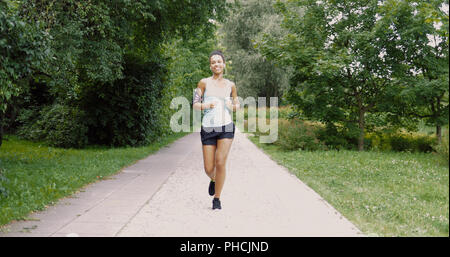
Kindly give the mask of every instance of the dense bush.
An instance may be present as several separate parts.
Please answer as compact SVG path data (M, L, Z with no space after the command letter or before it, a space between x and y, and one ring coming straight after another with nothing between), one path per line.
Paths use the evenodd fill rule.
M34 109L24 110L18 119L25 124L19 129L18 134L24 138L35 141L38 140L46 141L50 145L60 147L69 147L80 148L86 146L88 142L87 133L88 130L85 119L86 117L85 113L77 108L66 106L59 104L55 104L50 106L45 107L41 110Z
M340 150L341 149L356 149L358 144L357 141L358 134L356 129L352 129L347 127L337 126L329 122L326 126L322 126L318 128L317 134L319 140L325 144L328 148Z
M330 149L357 149L358 144L357 139L357 133L351 132L356 130L352 130L343 126L326 125L304 121L297 118L279 119L279 127L278 140L274 143L286 150L291 150L302 149L307 150ZM435 136L418 133L406 132L380 132L368 132L365 137L366 149L370 150L389 151L429 152L433 151L433 149L448 160L448 130L443 138L441 145L436 146L436 138ZM256 135L260 134L257 131Z
M300 149L305 150L316 150L325 149L324 144L320 142L316 136L316 127L308 123L298 119L293 119L289 121L284 119L279 119L278 136L278 140L273 144L281 146L281 148L289 151L294 150Z
M124 58L125 63L123 72L124 78L108 84L99 84L83 87L80 94L79 108L86 113L86 123L89 128L88 137L90 143L120 146L127 145L136 146L151 142L161 133L160 126L159 109L162 103L161 98L161 93L164 86L161 80L163 69L158 64L145 61L137 56L127 55Z
M288 106L279 106L278 109L278 118L281 119L289 119L287 120L294 118L299 117L299 115L298 113L293 111L291 106L287 105ZM270 112L266 112L266 118L269 119L270 117ZM266 100L269 101L269 99Z
M404 132L390 133L372 132L366 134L365 139L370 149L384 151L398 151L421 152L429 152L433 151L433 147L436 143L436 137L434 136L426 135L418 133L408 133Z
M49 110L43 109L43 113L41 123L46 134L45 140L49 142L50 145L60 147L73 147L80 148L86 146L88 142L86 135L88 129L85 123L85 113L81 110L77 108L57 104L52 106Z
M43 138L44 136L39 127L37 123L41 116L39 108L35 107L33 108L31 107L26 109L21 109L16 121L19 124L16 132L18 136L22 137L22 138L35 141Z

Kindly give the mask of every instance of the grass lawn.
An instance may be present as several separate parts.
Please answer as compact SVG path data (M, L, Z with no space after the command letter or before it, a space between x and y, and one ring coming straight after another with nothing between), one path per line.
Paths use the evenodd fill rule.
M365 235L373 236L449 236L449 165L433 154L397 152L380 152L368 151L364 152L350 151L301 151L284 152L274 145L260 144L257 137L249 137L256 145L262 149L274 160L287 168L301 180L314 190L361 230Z
M25 219L29 213L38 210L42 210L47 206L53 204L59 199L74 193L84 186L116 173L123 168L130 165L189 133L177 133L151 145L143 147L128 147L120 148L92 147L85 149L66 149L50 147L37 143L21 140L14 136L7 136L0 149L0 225L6 224L13 220Z

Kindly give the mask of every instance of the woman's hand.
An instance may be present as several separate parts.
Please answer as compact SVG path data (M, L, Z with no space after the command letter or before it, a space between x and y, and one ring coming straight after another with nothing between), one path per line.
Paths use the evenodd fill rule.
M216 101L214 101L209 103L208 102L207 107L208 109L212 109L216 107L218 104L218 102Z

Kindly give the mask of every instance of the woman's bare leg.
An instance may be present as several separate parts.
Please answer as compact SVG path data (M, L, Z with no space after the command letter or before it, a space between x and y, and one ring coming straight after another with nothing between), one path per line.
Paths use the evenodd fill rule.
M225 138L217 140L217 147L215 159L215 170L216 168L215 175L215 198L220 198L221 192L224 184L226 173L226 163L228 154L232 144L233 139L229 138Z
M205 171L208 176L209 177L213 180L215 180L215 161L216 145L202 145L203 154L204 166Z

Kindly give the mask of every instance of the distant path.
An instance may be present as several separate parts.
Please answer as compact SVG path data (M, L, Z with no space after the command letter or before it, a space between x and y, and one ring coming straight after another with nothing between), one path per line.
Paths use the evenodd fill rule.
M31 215L33 220L13 223L7 227L11 231L0 236L195 236L364 236L358 229L340 214L317 194L284 168L275 163L240 132L236 131L235 138L227 162L227 175L222 195L222 210L211 210L211 198L207 192L209 180L204 173L200 138L199 133L192 133L118 173L109 179L87 186L84 191L62 200L45 211Z

